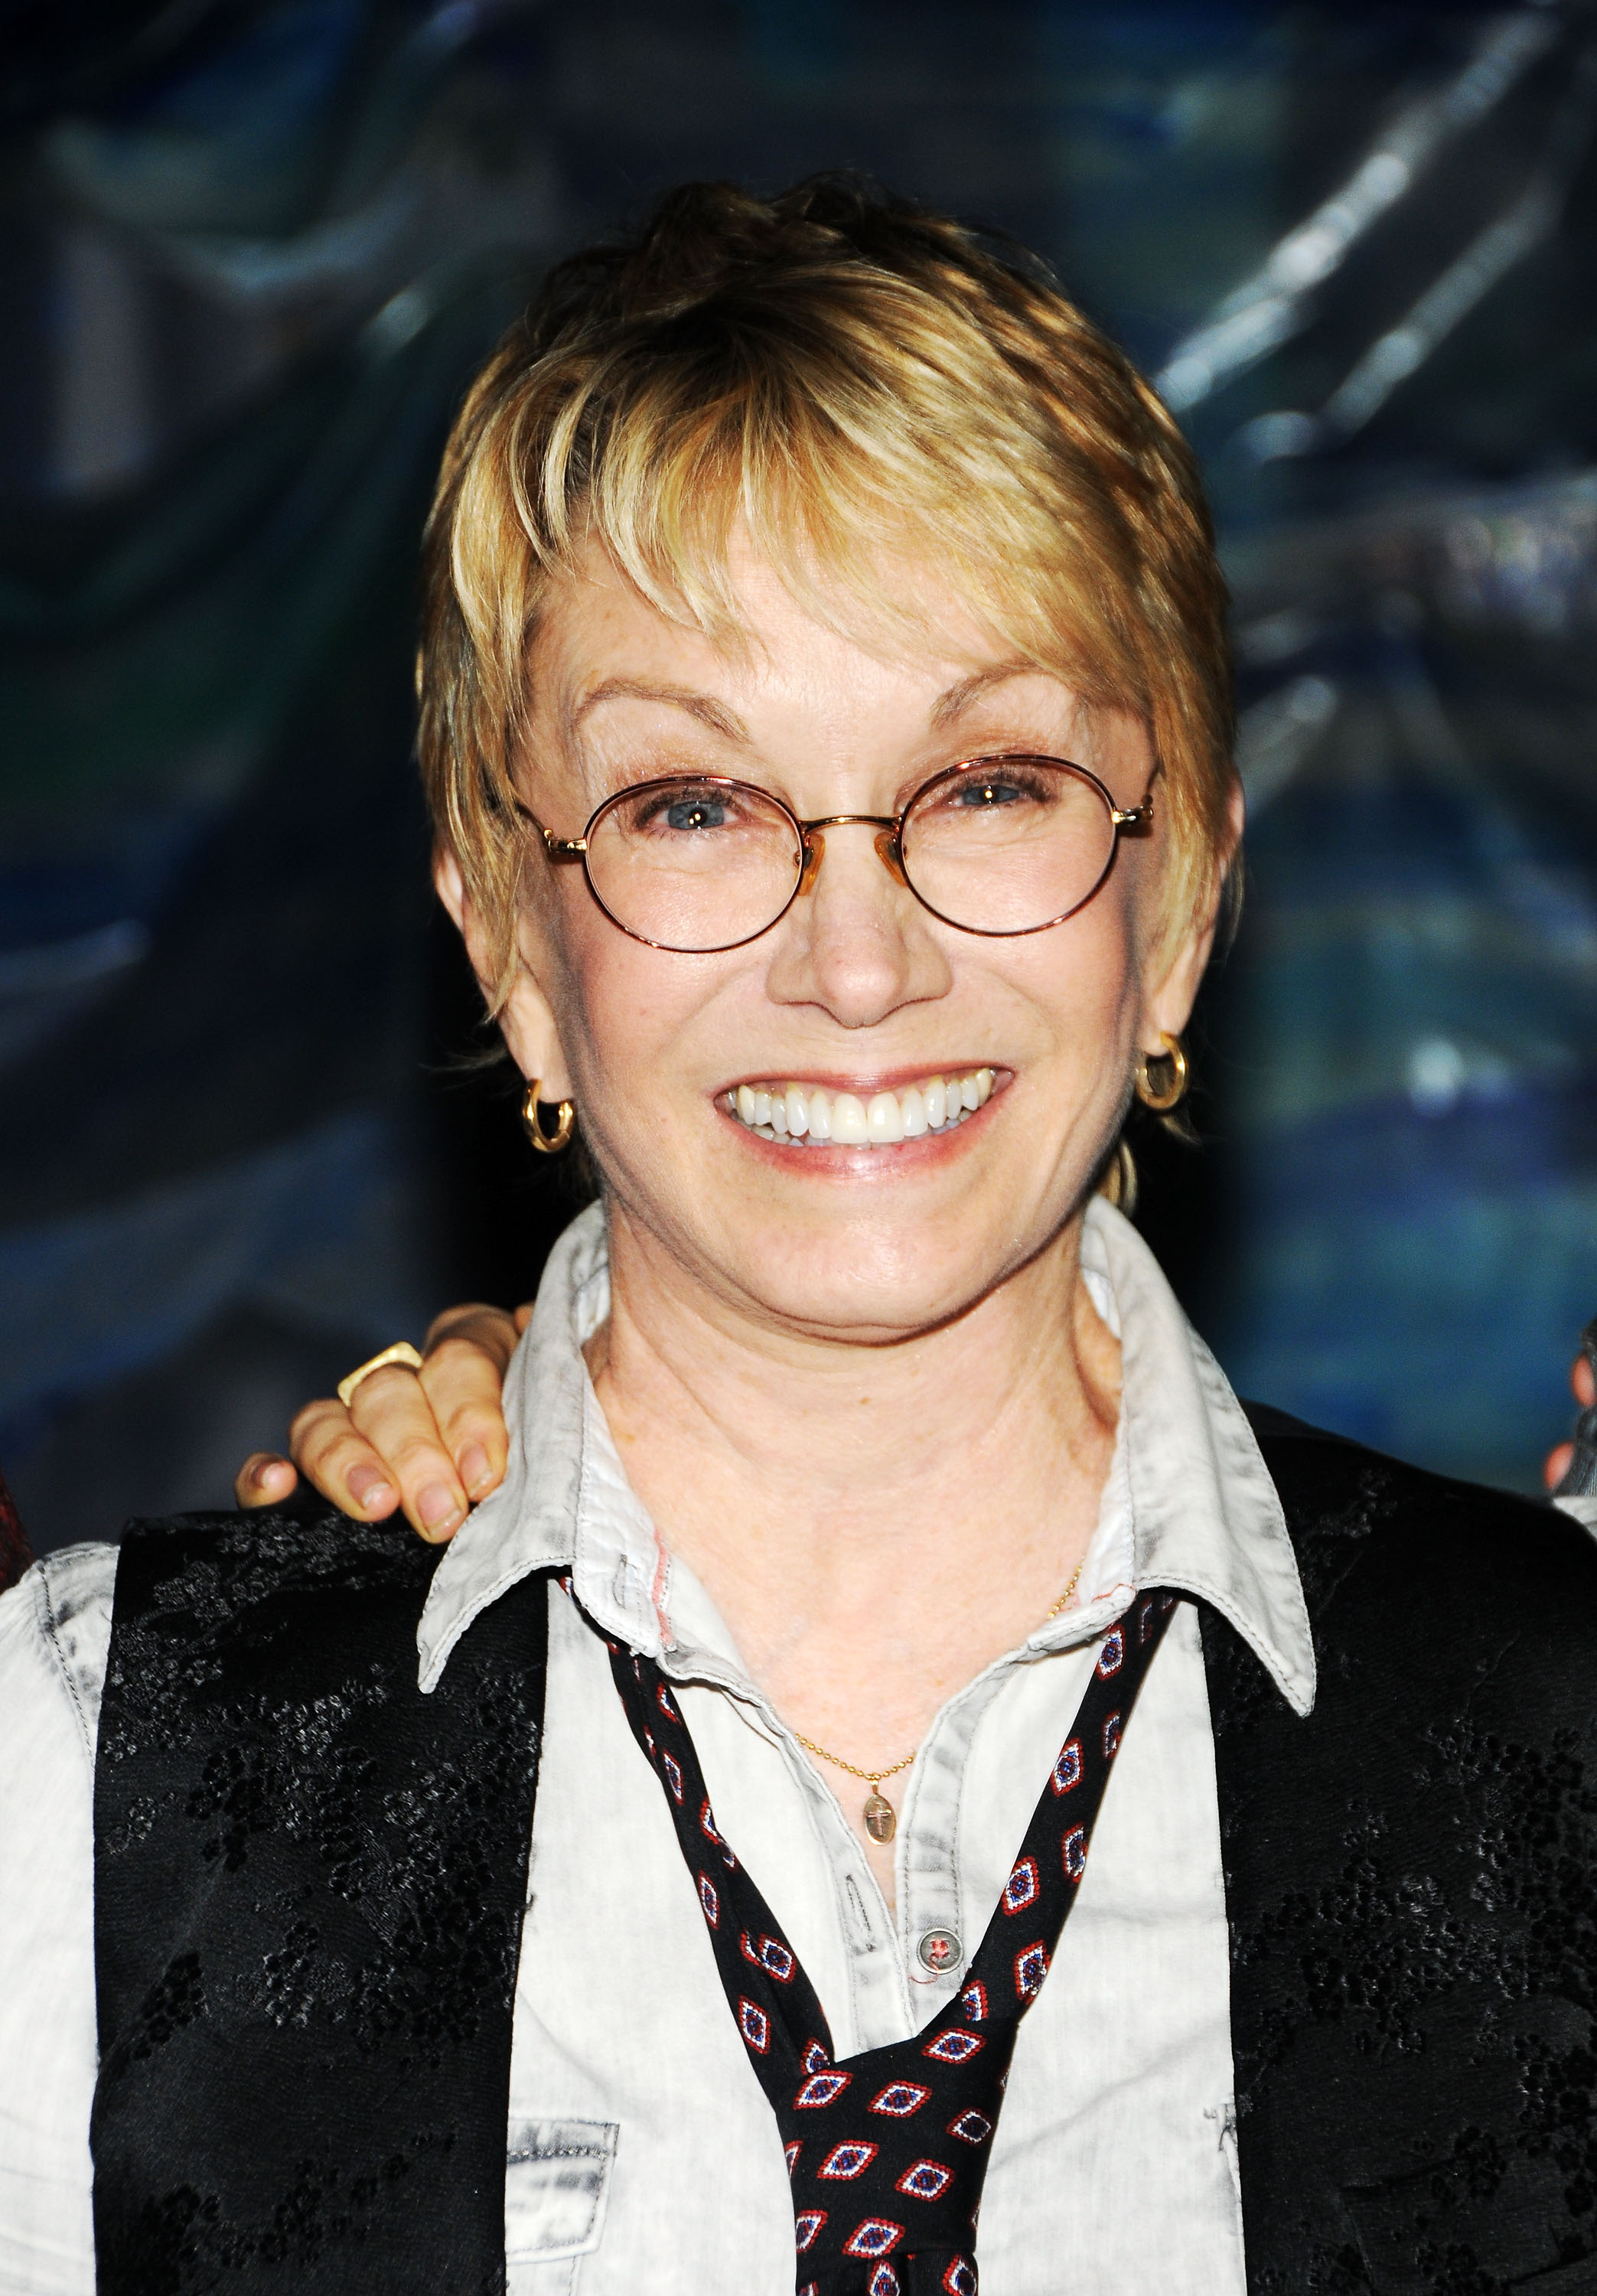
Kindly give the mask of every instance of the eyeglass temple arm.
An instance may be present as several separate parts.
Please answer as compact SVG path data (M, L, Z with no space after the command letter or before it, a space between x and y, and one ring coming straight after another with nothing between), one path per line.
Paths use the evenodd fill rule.
M1154 810L1151 791L1137 807L1129 809L1110 808L1110 820L1117 832L1124 830L1138 833L1145 832L1152 828Z
M553 864L571 864L583 860L588 849L586 838L563 839L557 837L541 824L529 809L518 800L513 800L516 811L536 832L543 842L547 857Z

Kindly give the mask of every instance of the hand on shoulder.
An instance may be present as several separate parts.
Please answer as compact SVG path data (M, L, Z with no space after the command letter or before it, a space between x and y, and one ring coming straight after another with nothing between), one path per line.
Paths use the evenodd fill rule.
M345 1513L361 1521L380 1521L400 1509L422 1538L438 1544L453 1537L472 1505L499 1486L507 1460L507 1438L501 1398L505 1369L531 1315L530 1302L510 1313L479 1302L446 1309L429 1328L420 1370L391 1363L362 1380L347 1405L332 1397L305 1404L290 1426L290 1456L256 1452L244 1461L234 1481L239 1506L251 1510L280 1504L294 1490L301 1474Z
M1597 1406L1597 1380L1590 1358L1583 1352L1576 1360L1571 1372L1571 1386L1577 1401L1583 1411ZM1566 1441L1556 1446L1548 1455L1544 1466L1544 1481L1549 1491L1554 1490L1568 1471L1575 1447L1571 1442Z

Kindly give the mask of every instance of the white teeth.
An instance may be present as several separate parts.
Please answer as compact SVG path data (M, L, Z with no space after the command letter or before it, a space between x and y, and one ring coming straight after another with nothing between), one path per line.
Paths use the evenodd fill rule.
M953 1077L935 1076L896 1092L880 1091L865 1099L848 1092L829 1093L824 1087L790 1082L782 1086L741 1085L725 1097L727 1109L760 1136L794 1146L803 1142L855 1146L887 1146L954 1127L987 1103L995 1088L995 1070L987 1066Z
M872 1095L865 1110L869 1139L874 1144L889 1144L904 1139L905 1130L899 1099L896 1093L884 1092Z
M831 1109L831 1138L836 1144L864 1145L869 1142L870 1135L864 1105L855 1095L840 1091L833 1098Z

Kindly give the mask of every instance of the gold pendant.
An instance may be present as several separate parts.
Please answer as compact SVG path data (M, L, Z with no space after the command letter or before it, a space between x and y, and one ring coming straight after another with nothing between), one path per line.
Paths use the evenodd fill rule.
M897 1828L896 1812L890 1801L878 1790L873 1790L864 1801L863 1816L865 1827L872 1839L878 1843L886 1844L893 1840Z

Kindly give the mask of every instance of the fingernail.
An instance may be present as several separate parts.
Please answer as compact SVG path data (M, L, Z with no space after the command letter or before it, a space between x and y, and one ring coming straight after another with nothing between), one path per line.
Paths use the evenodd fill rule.
M378 1470L362 1467L355 1469L348 1477L348 1487L356 1505L364 1510L368 1510L379 1504L389 1495L390 1487Z
M468 1493L475 1493L488 1479L490 1471L487 1456L482 1445L473 1441L463 1451L457 1464L462 1480Z
M453 1521L459 1511L455 1496L447 1487L436 1483L422 1488L416 1500L417 1511L424 1525L430 1530L441 1530Z

